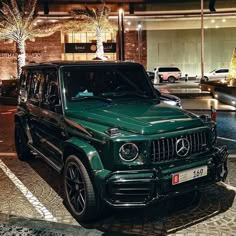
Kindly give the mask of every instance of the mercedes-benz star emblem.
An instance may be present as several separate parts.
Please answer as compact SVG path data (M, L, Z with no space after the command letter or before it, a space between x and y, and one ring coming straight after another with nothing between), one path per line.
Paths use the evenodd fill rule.
M177 140L176 145L176 152L178 156L183 157L187 156L189 152L190 146L190 145L189 141L185 138L181 138Z

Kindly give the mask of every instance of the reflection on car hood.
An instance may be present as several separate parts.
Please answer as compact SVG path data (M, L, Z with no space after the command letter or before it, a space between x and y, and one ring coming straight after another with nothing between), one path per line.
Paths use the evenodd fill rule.
M92 107L90 105L89 109L67 110L65 114L67 118L73 119L73 121L85 124L89 121L89 124L94 123L94 125L102 125L104 131L109 128L116 127L122 130L128 131L133 133L146 134L151 134L162 133L198 127L202 125L202 121L192 114L178 108L172 107L163 103L159 104L154 104L153 102L147 101L140 99L141 100L132 101L124 103L119 103L103 104L102 106ZM97 131L100 128L96 127Z
M169 100L176 101L180 100L180 98L176 96L171 94L161 93L161 98Z

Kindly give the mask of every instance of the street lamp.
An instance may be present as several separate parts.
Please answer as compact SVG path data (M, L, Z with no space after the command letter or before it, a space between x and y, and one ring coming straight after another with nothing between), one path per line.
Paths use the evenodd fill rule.
M125 60L125 56L124 39L124 11L123 9L119 9L118 14L118 44L119 56L119 60L123 61Z

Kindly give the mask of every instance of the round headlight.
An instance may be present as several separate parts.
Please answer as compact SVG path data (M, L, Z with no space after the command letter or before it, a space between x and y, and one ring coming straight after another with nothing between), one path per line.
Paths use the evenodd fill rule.
M133 143L126 143L122 145L119 150L119 155L121 159L125 161L130 162L134 161L137 157L139 153L139 150L137 146Z

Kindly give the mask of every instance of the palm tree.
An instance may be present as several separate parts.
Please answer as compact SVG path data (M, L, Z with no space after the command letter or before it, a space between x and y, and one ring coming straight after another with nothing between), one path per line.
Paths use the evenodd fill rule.
M102 40L102 33L105 29L106 30L112 31L113 29L112 25L109 22L108 17L110 12L109 8L106 7L104 3L102 5L96 8L89 8L86 6L83 8L75 8L68 12L76 19L79 19L84 20L84 29L94 31L96 32L97 46L96 54L96 58L105 59L104 54L104 50Z
M27 40L32 40L36 37L44 37L49 36L63 28L66 32L67 29L70 30L75 28L80 29L78 23L76 24L71 21L62 21L55 23L50 23L37 24L38 13L37 8L37 0L1 0L0 19L0 40L7 40L12 41L16 43L17 65L17 77L19 78L21 72L21 68L25 63L26 59L25 42Z
M233 52L230 64L229 71L228 80L227 80L230 85L234 87L236 87L236 47L233 51Z

